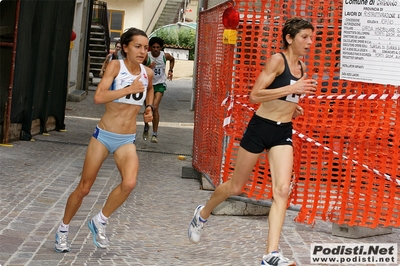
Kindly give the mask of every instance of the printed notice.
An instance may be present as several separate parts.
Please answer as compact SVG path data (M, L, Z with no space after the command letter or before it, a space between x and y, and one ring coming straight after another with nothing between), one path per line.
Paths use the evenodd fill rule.
M341 48L341 67L340 78L355 81L383 84L400 85L400 0L343 0L343 14L342 25Z

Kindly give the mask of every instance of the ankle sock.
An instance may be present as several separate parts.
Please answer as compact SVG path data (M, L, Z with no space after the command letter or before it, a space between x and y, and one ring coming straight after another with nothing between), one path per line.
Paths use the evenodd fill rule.
M202 218L199 214L199 221L204 223L208 221L207 220Z
M62 221L59 226L58 231L63 232L68 232L69 230L69 224L64 224Z
M106 224L108 219L108 217L104 216L104 215L101 210L96 216L96 220L99 222L103 224Z

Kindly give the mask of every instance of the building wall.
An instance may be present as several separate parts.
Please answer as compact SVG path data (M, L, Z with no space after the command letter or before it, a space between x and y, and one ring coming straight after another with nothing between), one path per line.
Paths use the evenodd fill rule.
M167 4L168 0L147 0L143 1L145 2L143 10L143 30L149 35L152 31L166 4Z
M187 7L187 12L185 14L185 18L186 18L192 21L192 22L196 22L197 21L197 17L199 1L197 0L191 0Z
M84 22L82 19L88 7L88 3L84 3L83 0L76 0L76 1L73 30L76 34L76 38L73 42L73 46L70 51L70 55L69 60L70 60L69 67L69 77L70 85L69 83L68 93L70 93L76 89L80 89L84 90L84 88L81 88L83 67L79 62L83 56L83 51L82 47L84 44L84 40L85 32L82 32L82 23Z
M168 1L169 0L107 0L107 8L113 10L118 10L125 11L123 26L124 29L134 27L144 30L148 34L150 34L163 10ZM197 15L198 0L192 0L189 4L187 9L193 10L185 14L185 16L193 21L196 21Z
M135 27L144 30L148 34L149 34L148 30L154 26L156 22L167 2L167 0L107 0L107 8L113 10L118 10L125 11L125 14L123 24L123 28L126 29L131 27Z

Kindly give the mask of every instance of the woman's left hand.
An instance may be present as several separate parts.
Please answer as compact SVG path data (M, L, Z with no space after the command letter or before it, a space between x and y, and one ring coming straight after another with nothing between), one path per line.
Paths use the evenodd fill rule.
M304 115L304 110L301 106L297 105L292 117L295 118L299 116Z

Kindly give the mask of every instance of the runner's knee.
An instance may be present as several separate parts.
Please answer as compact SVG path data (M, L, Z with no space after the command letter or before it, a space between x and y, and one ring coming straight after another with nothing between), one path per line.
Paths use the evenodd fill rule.
M287 200L289 196L290 189L290 185L281 185L283 186L278 186L274 187L273 191L273 195L274 199L276 199Z
M229 191L231 195L237 195L241 194L243 190L243 186L242 186L239 184L235 184L234 182L228 181L229 183Z
M124 191L129 193L135 188L136 184L136 178L131 178L133 179L125 180L121 183L121 186Z
M90 188L85 187L81 186L83 187L79 187L75 190L75 194L81 199L82 199L87 196L90 192Z

